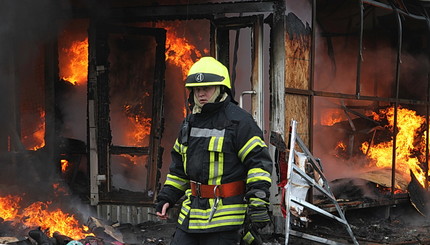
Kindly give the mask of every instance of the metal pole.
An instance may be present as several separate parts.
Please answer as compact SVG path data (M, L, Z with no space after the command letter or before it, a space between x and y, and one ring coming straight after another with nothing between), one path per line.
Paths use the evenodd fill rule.
M290 229L290 209L291 203L290 205L291 185L291 179L293 168L294 152L296 137L296 133L297 123L295 120L291 120L290 131L290 137L288 165L287 178L287 183L284 188L285 188L285 207L286 211L285 232L285 244L287 245L288 244Z
M363 45L363 34L364 10L363 1L361 0L359 1L360 15L360 26L359 45L358 55L357 64L357 68L356 87L356 96L358 100L360 98L361 84L361 67L363 59L363 53L362 55Z
M397 52L396 73L396 85L395 92L396 100L394 104L394 112L393 135L393 140L392 163L392 168L391 191L391 196L394 197L395 179L396 171L396 148L397 142L396 144L397 134L397 109L399 104L398 100L399 96L400 72L401 57L402 43L402 24L399 12L395 8L394 10L395 14L396 14L398 26L398 48Z

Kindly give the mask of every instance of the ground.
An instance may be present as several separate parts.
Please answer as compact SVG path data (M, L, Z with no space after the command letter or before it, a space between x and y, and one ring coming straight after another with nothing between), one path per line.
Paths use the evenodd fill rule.
M410 203L408 203L389 208L384 207L350 210L345 213L346 217L359 244L371 245L388 244L430 244L430 220L418 212ZM116 228L124 234L124 241L130 244L155 245L166 245L170 243L175 227L175 222L172 220L168 222L148 222L133 226L122 225ZM343 244L352 244L351 240L344 227L333 221L325 218L320 215L313 215L307 228L301 228L304 232ZM282 234L263 234L264 244L271 245L285 244L285 236ZM315 244L320 244L308 240L290 236L288 244L300 245Z
M405 203L391 208L383 207L361 209L346 211L345 216L359 244L377 245L378 244L430 244L430 220L417 211L410 203ZM341 243L348 244L352 244L350 237L343 226L331 220L320 215L311 216L312 221L304 231L310 234L329 239ZM318 244L305 240L290 236L291 239L289 244ZM281 244L285 244L285 239L279 239Z

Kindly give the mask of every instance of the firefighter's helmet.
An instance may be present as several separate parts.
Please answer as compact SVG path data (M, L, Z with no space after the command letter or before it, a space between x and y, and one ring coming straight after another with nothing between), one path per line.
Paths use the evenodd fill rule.
M185 87L190 88L200 86L210 86L221 85L225 86L229 89L231 89L230 79L228 70L223 64L212 57L203 57L192 65L188 73L186 81Z

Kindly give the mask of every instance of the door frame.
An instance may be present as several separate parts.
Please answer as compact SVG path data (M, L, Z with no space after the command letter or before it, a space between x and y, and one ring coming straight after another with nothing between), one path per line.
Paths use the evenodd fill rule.
M251 91L244 91L240 96L240 98L248 94L251 96L251 115L263 131L264 129L264 89L263 72L264 56L263 58L264 15L260 14L261 15L256 15L241 17L221 18L212 20L211 31L211 54L218 60L226 66L230 68L229 46L230 48L229 31L232 30L239 30L242 28L251 28L251 47L252 51L251 58L252 69L251 70ZM235 94L234 80L232 82L232 93Z
M166 30L159 28L147 28L115 25L103 22L94 22L90 24L89 33L88 109L87 111L88 115L87 121L90 182L90 201L91 205L96 205L100 202L111 203L124 202L124 196L112 193L110 163L110 154L125 154L148 155L148 165L146 180L146 193L131 193L126 194L127 202L143 204L141 203L147 203L152 204L154 200L160 176L159 171L161 167L163 150L161 146L161 140L164 126L163 123L163 104L164 96L165 52ZM152 101L152 119L150 136L150 142L148 147L127 147L113 146L111 142L112 138L109 119L110 106L109 99L109 64L108 60L109 54L108 41L110 33L116 33L133 34L151 36L155 38L156 44L154 78Z

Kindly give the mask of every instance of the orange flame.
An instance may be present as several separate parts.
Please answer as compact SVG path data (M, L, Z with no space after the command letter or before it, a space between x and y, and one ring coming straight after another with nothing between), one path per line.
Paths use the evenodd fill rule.
M396 138L396 169L401 171L408 178L410 171L412 171L420 183L425 187L426 177L420 165L420 157L413 153L417 151L417 147L422 152L425 147L425 135L418 143L415 143L419 130L425 122L425 117L420 116L414 111L404 108L398 107L397 112L397 124L398 132ZM365 153L368 151L367 156L376 167L383 168L385 167L392 168L393 140L386 142L382 142L373 146L369 149L369 142L364 142L361 147L362 152ZM392 107L384 110L381 110L377 119L379 120L385 117L389 124L385 127L392 131L393 131L394 123L394 108Z
M64 172L62 173L66 172L67 169L70 163L65 159L61 159L63 160L60 160L61 168L61 172Z
M127 137L130 141L129 144L136 146L144 146L145 139L150 133L152 120L151 118L147 118L140 114L138 114L144 112L144 107L139 105L134 107L130 105L124 105L124 110L127 117L133 126L127 133Z
M49 236L52 237L54 232L58 232L63 235L67 236L74 239L79 239L83 238L87 235L84 231L86 230L85 226L79 224L78 220L72 215L65 213L59 209L51 210L53 211L48 210L49 203L35 202L23 210L23 221L25 225L29 227L33 227L37 226L44 230L49 230Z
M26 145L26 149L31 150L37 150L44 147L45 145L45 137L44 139L45 133L46 122L45 119L45 112L43 109L39 108L40 120L40 122L36 129L33 133L34 134L30 135L23 136L23 144Z
M181 37L176 28L172 26L168 26L163 23L159 23L159 27L163 28L167 30L166 39L166 52L165 54L167 62L178 67L182 69L182 78L185 82L189 70L192 65L198 59L205 55L209 54L209 49L204 49L202 53L194 44L190 43L186 37ZM187 110L184 104L183 115L185 119L187 114Z
M335 148L337 150L339 150L346 151L347 147L346 145L343 141L339 141Z
M4 219L5 220L11 220L17 216L20 207L19 204L22 198L18 196L16 196L8 195L4 197L0 197L0 217Z
M21 221L27 228L37 227L41 227L42 230L50 230L48 235L52 237L54 232L58 232L61 234L77 240L93 234L87 233L88 227L83 225L80 225L77 219L73 215L66 213L59 209L49 210L50 202L42 203L44 202L36 202L20 211L20 207L19 203L21 202L22 198L18 196L6 195L8 196L0 197L0 218L7 220L16 222Z
M166 61L172 64L181 68L182 70L183 79L185 79L190 68L196 59L202 57L202 53L197 49L195 45L191 44L185 37L179 37L178 33L173 27L169 26L163 26L167 30L166 45L167 49L166 50ZM204 50L206 54L209 51Z
M331 126L339 122L346 120L346 117L344 111L339 109L324 109L324 113L322 115L321 121L321 125L330 126Z
M62 79L71 83L74 85L78 85L83 83L87 80L88 58L88 38L86 38L82 41L74 41L69 48L63 48L61 53L60 60L60 76Z
M55 190L54 195L57 197L61 196L65 196L69 195L69 194L68 190L63 186L59 184L61 183L55 183L52 185L54 190Z

